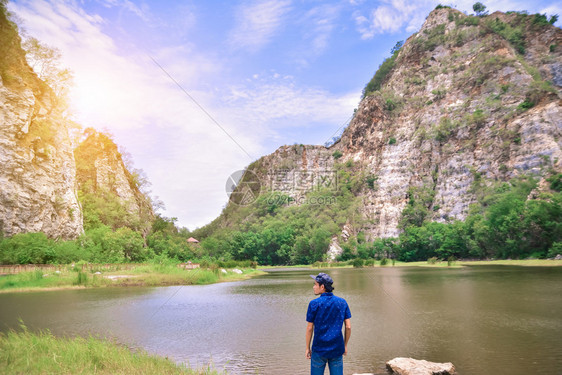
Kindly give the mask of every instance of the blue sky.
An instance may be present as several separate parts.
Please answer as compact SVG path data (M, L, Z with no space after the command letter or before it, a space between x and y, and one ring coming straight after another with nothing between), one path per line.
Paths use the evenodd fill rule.
M131 154L136 168L142 168L151 182L152 194L164 202L163 216L178 218L178 224L193 229L209 222L218 216L228 199L224 185L229 175L285 144L324 144L344 125L358 105L363 88L397 41L404 40L420 28L428 14L440 2L429 0L350 0L332 1L308 0L194 1L78 0L69 1L17 0L9 3L9 9L18 16L26 33L61 51L63 55L61 63L74 72L74 85L71 92L71 117L85 127L109 130L117 142ZM562 3L550 0L532 1L503 0L484 3L490 11L526 10L531 13L562 14ZM474 0L444 3L471 14Z

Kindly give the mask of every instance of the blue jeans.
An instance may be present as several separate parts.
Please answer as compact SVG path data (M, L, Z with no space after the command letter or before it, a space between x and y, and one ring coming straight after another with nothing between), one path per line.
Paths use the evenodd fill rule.
M328 364L330 375L343 375L343 356L328 359L317 354L313 352L311 356L311 375L323 375L325 368L327 362Z

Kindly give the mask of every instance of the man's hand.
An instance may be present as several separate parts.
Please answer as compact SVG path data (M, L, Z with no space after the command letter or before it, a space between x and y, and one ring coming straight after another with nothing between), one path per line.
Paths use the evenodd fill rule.
M311 348L310 350L312 338L314 329L314 325L312 322L308 322L306 332L306 357L309 359L311 359Z
M347 355L347 345L351 335L351 324L350 319L345 319L344 321L345 327L345 331L344 340L345 350L344 355Z

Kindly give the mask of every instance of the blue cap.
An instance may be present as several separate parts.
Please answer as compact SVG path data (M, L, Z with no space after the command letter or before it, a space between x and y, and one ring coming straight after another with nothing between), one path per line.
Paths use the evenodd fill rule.
M322 285L329 285L331 286L333 282L333 280L330 276L325 273L320 273L316 276L314 275L310 275L311 278L315 279L315 281Z

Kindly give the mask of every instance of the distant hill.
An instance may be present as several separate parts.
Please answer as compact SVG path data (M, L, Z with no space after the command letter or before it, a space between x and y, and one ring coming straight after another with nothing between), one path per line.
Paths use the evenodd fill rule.
M365 89L364 96L352 120L339 139L331 147L304 145L284 146L250 165L223 212L213 223L195 232L197 238L210 238L206 247L220 254L220 250L235 256L292 263L320 260L344 251L356 253L368 247L358 245L374 240L379 248L370 254L390 254L399 242L385 243L385 239L397 239L408 228L418 228L431 223L451 223L466 220L471 213L482 212L492 203L492 192L499 194L501 183L509 183L504 189L517 185L514 181L532 181L528 185L529 200L538 198L543 193L555 193L547 179L558 178L562 168L562 115L561 98L562 76L562 30L552 25L544 15L529 15L524 12L496 13L480 17L466 15L452 8L440 6L430 13L419 32L415 33L384 62ZM263 244L256 256L249 251L253 242ZM344 249L350 237L355 242L349 250Z

